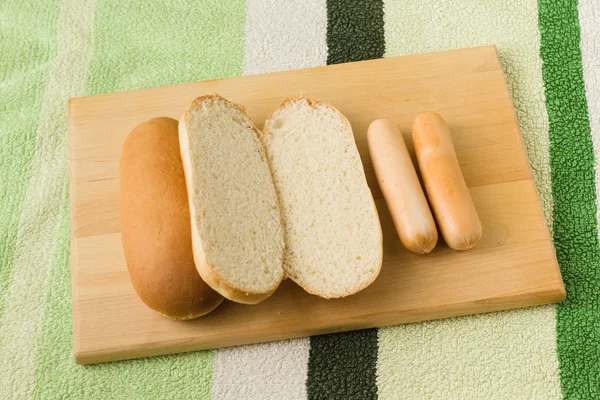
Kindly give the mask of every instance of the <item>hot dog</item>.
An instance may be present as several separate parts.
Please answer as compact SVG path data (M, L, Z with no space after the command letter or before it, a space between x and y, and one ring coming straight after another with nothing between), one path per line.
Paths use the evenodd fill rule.
M482 225L468 190L458 162L449 129L443 118L439 114L432 112L426 112L417 116L412 126L413 141L419 167L427 194L443 238L450 247L456 250L466 250L475 246L482 236Z
M389 120L381 119L372 122L368 129L367 137L369 149L376 176L393 220L397 232L403 245L410 251L420 254L429 253L437 243L438 235L434 220L402 135L395 124Z

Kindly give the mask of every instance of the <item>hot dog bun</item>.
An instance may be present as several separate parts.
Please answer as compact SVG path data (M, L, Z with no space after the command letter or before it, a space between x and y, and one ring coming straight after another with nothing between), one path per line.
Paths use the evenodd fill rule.
M191 319L205 314L216 308L224 299L203 281L196 270L193 259L189 210L179 147L177 121L170 118L155 118L136 127L127 138L122 147L119 170L120 188L120 217L123 248L131 281L137 293L145 304L164 315L176 319Z

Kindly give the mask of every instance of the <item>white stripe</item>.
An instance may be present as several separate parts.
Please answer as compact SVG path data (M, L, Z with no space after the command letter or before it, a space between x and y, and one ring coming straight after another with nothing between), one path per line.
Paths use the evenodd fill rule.
M310 346L309 338L298 339L222 349L216 351L213 368L213 379L212 398L218 400L236 400L245 399L280 400L287 399L294 400L306 398L306 379L308 372L308 357Z
M326 30L327 26L326 0L315 0L282 2L275 0L248 0L247 5L247 17L245 31L245 51L244 74L247 75L325 65L327 58ZM306 398L306 383L310 342L308 338L294 340L216 350L213 368L213 398L218 400L227 399L299 399Z
M580 27L582 60L583 74L588 108L589 120L595 157L595 174L596 188L597 220L600 221L600 9L598 0L580 0L578 8ZM600 229L598 233L600 236Z
M62 204L66 201L68 185L67 106L69 98L83 93L93 50L94 13L96 1L64 0L61 6L58 21L58 52L49 73L49 80L44 95L36 138L36 148L17 236L12 278L6 294L4 315L0 329L0 358L3 362L0 378L0 388L6 393L12 393L15 398L30 398L35 393L36 351L41 336L47 288L63 210Z
M285 1L273 0L248 0L247 5L247 19L245 33L246 40L244 71L245 75L304 68L325 65L327 58L327 46L326 37L327 23L326 0Z
M536 308L379 329L378 387L379 399L416 398L556 398L561 396L561 390L556 345L556 315L553 305ZM385 0L385 18L386 56L391 56L493 44L497 45L546 217L546 221L551 229L553 206L549 154L549 127L542 73L537 2L526 0L510 0L455 2L424 2Z

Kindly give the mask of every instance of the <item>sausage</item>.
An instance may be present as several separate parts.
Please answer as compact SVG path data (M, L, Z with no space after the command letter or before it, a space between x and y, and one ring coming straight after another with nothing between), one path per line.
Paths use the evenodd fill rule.
M397 127L391 120L380 119L371 123L368 129L367 136L369 149L376 176L393 220L397 232L403 245L409 250L415 253L422 254L428 253L436 246L438 235L435 223L424 193L402 135Z
M429 200L442 235L447 244L454 250L466 250L475 246L482 236L482 225L468 190L458 162L449 129L443 118L439 114L432 112L426 112L417 116L412 126L413 142L419 167Z

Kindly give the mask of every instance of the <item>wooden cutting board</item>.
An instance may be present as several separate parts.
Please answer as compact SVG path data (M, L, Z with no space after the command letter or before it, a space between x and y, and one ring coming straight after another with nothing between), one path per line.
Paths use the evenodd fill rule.
M361 62L72 99L69 104L71 187L71 226L74 351L77 362L85 364L268 341L508 309L561 301L565 298L565 290L544 219L495 46L484 47ZM133 127L154 116L178 117L195 97L215 92L244 105L259 128L267 115L277 108L284 98L301 94L330 102L350 119L370 186L376 201L384 233L384 263L379 277L368 289L344 299L326 300L305 293L291 281L285 281L271 298L253 307L226 301L210 315L189 322L172 321L152 311L138 299L129 280L121 246L119 220L118 163L121 144ZM484 234L479 246L467 252L454 252L441 242L430 255L421 256L410 253L401 246L376 181L368 153L365 134L369 123L376 118L390 118L398 124L412 150L410 126L417 113L430 110L440 112L449 124L462 170L483 224Z

